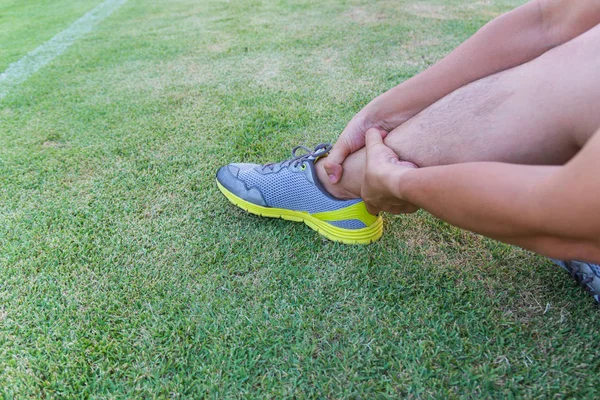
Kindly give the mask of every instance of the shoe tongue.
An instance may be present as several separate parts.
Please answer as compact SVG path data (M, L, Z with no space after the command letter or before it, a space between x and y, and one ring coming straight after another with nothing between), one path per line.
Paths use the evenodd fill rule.
M321 158L327 156L329 152L329 150L325 148L321 148L323 149L319 149L312 157L308 157L313 161L313 163L315 162Z
M319 180L318 179L316 173L315 163L317 159L318 158L312 158L312 157L304 161L304 163L307 167L303 172L306 177L311 183L315 184L315 182Z

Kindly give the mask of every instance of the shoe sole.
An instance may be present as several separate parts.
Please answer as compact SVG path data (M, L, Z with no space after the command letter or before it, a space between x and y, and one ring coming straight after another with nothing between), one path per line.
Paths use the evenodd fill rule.
M251 203L237 196L220 184L217 179L217 185L219 189L232 204L252 214L264 217L277 218L297 222L303 222L312 229L316 231L323 236L330 240L347 244L358 244L365 245L370 244L377 240L382 236L383 230L383 220L381 216L377 216L376 220L370 225L364 228L358 229L346 229L337 227L306 212L277 208L265 207Z

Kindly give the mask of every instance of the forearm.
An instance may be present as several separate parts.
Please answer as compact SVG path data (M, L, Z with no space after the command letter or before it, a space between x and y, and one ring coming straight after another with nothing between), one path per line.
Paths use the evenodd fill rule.
M569 207L567 187L557 187L555 178L563 167L536 167L494 163L468 163L463 164L406 171L392 182L399 197L458 227L469 230L549 256L561 258L599 259L599 245L593 235L585 231L587 221L577 221L573 214L582 214L580 209L574 211Z
M539 5L533 1L495 19L486 25L442 60L423 72L395 87L375 99L367 106L362 114L376 122L383 128L392 129L451 92L471 82L529 61L549 50L550 46Z

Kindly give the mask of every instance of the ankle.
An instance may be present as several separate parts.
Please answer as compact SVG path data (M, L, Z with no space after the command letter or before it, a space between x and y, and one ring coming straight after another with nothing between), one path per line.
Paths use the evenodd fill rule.
M359 198L361 194L356 194L344 187L342 183L332 184L329 180L329 178L323 166L323 159L319 159L315 164L316 171L317 177L322 186L328 193L337 198L343 200L347 200Z

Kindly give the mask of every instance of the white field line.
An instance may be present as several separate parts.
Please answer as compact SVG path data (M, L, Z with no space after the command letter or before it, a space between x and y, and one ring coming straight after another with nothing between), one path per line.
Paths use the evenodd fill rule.
M93 30L94 26L111 14L111 13L128 0L106 0L77 20L72 25L29 53L18 61L11 64L0 76L0 101L13 88L27 80L32 75L41 68L49 63L55 58L60 55L71 45L78 39Z

